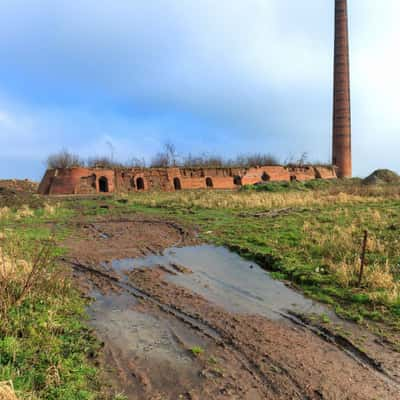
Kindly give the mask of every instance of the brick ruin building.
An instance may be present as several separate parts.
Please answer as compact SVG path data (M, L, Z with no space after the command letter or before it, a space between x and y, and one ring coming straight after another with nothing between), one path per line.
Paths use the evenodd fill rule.
M250 185L275 181L303 181L315 179L332 179L336 178L335 168L331 167L306 166L302 167L267 166L251 168L119 168L114 169L98 168L83 168L79 167L60 169L51 169L47 171L39 187L39 194L62 195L77 194L114 193L124 193L154 190L173 191L184 189L235 189L245 185Z
M332 147L332 168L312 166L297 167L269 166L250 168L136 168L130 169L80 168L51 169L47 171L39 187L39 193L59 195L66 194L81 194L125 192L132 192L152 190L158 190L171 191L185 189L234 189L246 185L251 185L271 181L283 181L321 179L347 178L352 176L351 139L350 75L349 60L349 41L347 0L335 0L335 31L334 64L333 138Z

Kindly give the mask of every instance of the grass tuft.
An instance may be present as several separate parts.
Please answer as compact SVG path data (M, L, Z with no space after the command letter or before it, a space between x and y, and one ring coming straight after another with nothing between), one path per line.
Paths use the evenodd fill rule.
M0 382L0 399L3 400L18 400L18 399L14 391L12 382L10 381L6 382Z
M29 212L29 218L33 218L31 227L27 224L3 231L0 240L0 381L13 382L14 388L20 399L63 400L67 399L90 400L98 397L99 385L97 379L97 370L88 361L89 354L96 354L99 348L98 344L85 326L85 302L72 286L69 277L57 264L57 258L61 251L47 230L35 227L34 219L46 211L40 210L32 216ZM3 384L0 388L0 399L15 399L11 386ZM20 221L17 215L26 214L25 210L11 214L14 221Z
M195 346L190 349L190 350L193 355L197 357L204 353L204 349L199 346Z

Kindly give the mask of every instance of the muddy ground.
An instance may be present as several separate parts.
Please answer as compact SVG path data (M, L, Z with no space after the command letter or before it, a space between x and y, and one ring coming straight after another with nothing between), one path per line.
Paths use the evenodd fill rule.
M115 260L134 259L160 254L167 248L197 245L198 241L194 231L169 221L137 217L111 221L96 221L77 225L75 235L65 243L70 252L65 261L72 266L77 283L94 301L89 310L91 318L90 322L104 346L105 379L111 383L110 391L125 393L129 399L151 400L166 399L242 399L246 400L271 399L323 399L380 400L400 398L399 354L377 338L348 323L342 323L356 337L362 338L364 344L357 346L354 340L339 335L332 329L311 324L304 317L287 313L279 318L269 318L259 313L239 312L212 301L200 290L191 290L170 279L194 273L187 266L175 264L127 268L128 263L119 264ZM198 280L203 289L208 285ZM243 279L243 290L248 283Z

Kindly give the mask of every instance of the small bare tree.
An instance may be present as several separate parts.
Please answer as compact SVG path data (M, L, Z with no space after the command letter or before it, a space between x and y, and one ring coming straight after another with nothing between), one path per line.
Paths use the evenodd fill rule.
M164 168L169 167L169 159L167 154L163 152L159 152L152 158L150 163L150 167L155 168Z
M307 165L308 163L309 165L308 158L308 153L304 151L298 159L295 159L293 155L287 160L285 161L285 165L289 167L302 167Z
M131 168L146 168L146 162L144 158L141 159L136 157L132 157L125 165L126 167Z
M107 156L95 156L97 157L92 157L88 159L87 166L95 168L95 167L102 168L118 168L123 167L123 164L114 160Z
M152 159L150 165L151 167L156 168L156 167L161 168L176 166L178 165L178 154L176 150L176 146L172 142L168 141L163 145L163 150L155 155Z
M59 152L48 156L47 161L47 167L50 169L58 169L76 167L86 165L79 155L71 153L68 150L64 149Z
M193 154L189 154L183 158L183 166L188 168L205 167L203 168L210 167L223 167L226 163L222 157L215 155L211 155L204 153L203 154L196 156L191 155Z
M270 154L254 153L255 154L240 155L234 160L232 162L233 165L244 167L270 166L271 165L279 165L279 160L274 156Z
M171 166L177 166L178 162L178 154L176 150L176 147L171 141L167 141L164 145L164 150L166 157L168 160L168 165Z
M300 159L298 160L298 164L299 166L303 166L307 164L308 162L308 154L307 152L303 152L301 155Z

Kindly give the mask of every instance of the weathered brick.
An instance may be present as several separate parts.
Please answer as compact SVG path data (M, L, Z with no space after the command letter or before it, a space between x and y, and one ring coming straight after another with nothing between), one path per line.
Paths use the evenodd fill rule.
M253 168L138 168L127 169L79 168L57 169L48 170L43 178L38 193L56 195L87 194L106 192L115 193L122 193L153 190L170 191L185 189L222 189L233 190L245 185L251 185L268 182L297 180L302 181L314 179L336 179L335 169L328 167L315 167L311 166L299 167L265 166Z

